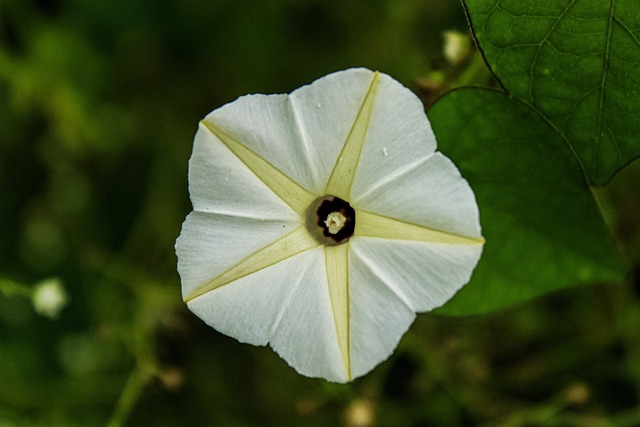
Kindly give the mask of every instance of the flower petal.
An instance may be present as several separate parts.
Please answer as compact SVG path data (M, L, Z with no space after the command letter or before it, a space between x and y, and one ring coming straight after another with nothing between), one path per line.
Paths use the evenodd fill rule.
M486 241L481 237L469 237L463 236L453 233L445 232L387 217L360 210L358 213L358 219L355 230L356 236L382 238L386 239L397 240L418 241L432 243L439 243L451 245L483 245Z
M326 182L352 126L369 86L373 73L365 69L352 69L326 76L287 95L251 95L245 96L210 113L203 121L213 124L279 169L312 193L322 195Z
M267 269L262 270L250 276L246 276L224 286L198 296L190 300L187 304L190 310L208 324L220 332L236 338L240 341L256 345L267 345L271 336L290 300L292 294L300 284L307 269L300 269L300 260L306 258L292 257ZM290 269L292 265L296 265L295 274L288 275L288 280L283 280L277 275L286 274L286 269Z
M253 172L213 134L201 124L195 138L193 150L189 164L189 190L194 210L259 219L278 219L288 223L297 219L298 215L285 203Z
M355 194L351 204L357 209L369 212L457 235L477 238L481 237L478 208L473 191L452 162L439 152L434 154L407 167L401 169L400 173L393 174L386 180L380 180L365 193ZM361 173L357 178L362 178Z
M303 140L309 154L310 166L314 171L316 176L316 189L319 194L325 194L327 183L345 143L351 132L356 118L361 112L362 106L370 89L374 74L371 70L360 68L356 68L330 74L314 82L310 85L302 87L291 94L292 102L295 106L297 120L306 136Z
M380 74L380 80L377 88L374 107L372 113L364 147L352 186L351 197L352 201L357 200L391 176L411 165L432 155L436 148L436 140L420 99L408 89L386 74Z
M351 299L350 310L350 329L351 367L353 379L367 373L377 365L388 358L415 318L415 314L411 306L403 299L404 295L399 295L393 291L393 287L385 282L385 278L382 277L367 264L356 251L350 251L350 281L349 294Z
M380 73L377 72L372 74L368 88L357 115L354 119L353 124L336 161L328 181L324 193L331 194L346 200L350 199L351 195L351 189L356 169L360 159L370 125L373 108L375 104L377 91L380 79Z
M230 268L266 246L277 241L295 229L300 227L298 217L294 220L263 220L230 216L203 212L193 211L188 216L183 225L181 233L176 243L176 251L178 258L178 270L181 277L183 298L187 299L199 288L222 274Z
M323 248L316 248L307 251L189 301L188 305L191 310L208 324L223 333L234 337L240 341L258 345L270 343L274 350L299 372L307 376L321 377L340 382L348 381L338 347L330 300L327 288Z
M273 349L300 373L313 377L319 377L338 382L345 382L350 380L346 372L339 346L329 292L327 284L326 267L322 247L303 253L306 259L297 266L293 267L303 269L302 264L308 265L302 285L297 288L289 301L278 326L274 332L271 342ZM281 274L290 274L293 269Z
M348 257L349 249L349 245L339 245L337 246L328 246L324 248L326 263L327 286L329 291L333 320L335 325L337 342L342 357L344 369L346 376L350 381L352 377L351 373L350 336L350 314L349 305L350 297L349 262Z
M354 254L377 275L404 301L409 304L414 312L425 312L439 307L454 295L462 286L468 282L482 252L483 245L453 245L362 237L352 239L350 244Z

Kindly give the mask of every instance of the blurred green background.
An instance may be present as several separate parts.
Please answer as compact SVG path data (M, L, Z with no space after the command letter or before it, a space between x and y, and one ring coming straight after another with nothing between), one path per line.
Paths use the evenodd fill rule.
M467 32L462 6L455 0L308 0L180 0L0 0L0 375L0 426L322 426L327 425L378 426L629 426L640 425L640 308L633 276L626 285L581 287L488 316L456 319L421 314L392 357L367 376L345 386L299 376L269 349L243 345L203 325L182 304L173 246L184 218L191 209L187 189L187 164L198 121L210 111L244 94L288 92L332 71L358 66L382 70L423 95L427 105L442 88L462 83L488 84L485 71L477 73L478 53L459 65L449 63L442 58L443 31L455 29ZM635 165L596 193L623 251L634 263L639 257L638 233L640 204L635 194L640 171ZM53 319L36 313L31 298L37 284L58 278L68 295L68 304Z

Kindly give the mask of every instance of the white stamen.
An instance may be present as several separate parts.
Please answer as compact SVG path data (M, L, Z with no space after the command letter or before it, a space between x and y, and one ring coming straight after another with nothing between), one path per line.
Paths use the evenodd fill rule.
M346 221L346 217L342 213L338 212L331 212L327 217L327 218L324 222L328 229L329 233L333 234L337 234L344 226Z

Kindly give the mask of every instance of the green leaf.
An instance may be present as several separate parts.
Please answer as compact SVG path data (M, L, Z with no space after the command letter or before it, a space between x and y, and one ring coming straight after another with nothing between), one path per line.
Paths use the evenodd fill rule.
M489 66L506 90L533 107L552 123L568 142L579 159L590 182L599 185L606 183L618 170L640 155L640 64L640 1L631 0L465 0L465 4L475 36Z
M448 93L430 109L429 114L441 150L455 162L476 193L486 244L482 258L471 280L440 312L447 314L466 315L491 311L547 293L578 284L622 281L626 270L613 245L596 203L577 161L561 136L529 107L501 92L486 89L468 88Z

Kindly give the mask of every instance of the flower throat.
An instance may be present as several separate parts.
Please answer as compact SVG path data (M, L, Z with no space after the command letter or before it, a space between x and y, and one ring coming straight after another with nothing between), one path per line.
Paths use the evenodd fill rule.
M307 214L307 226L312 235L321 242L327 245L338 245L346 242L353 236L356 218L355 211L347 201L332 195L328 195L317 199L308 209Z

